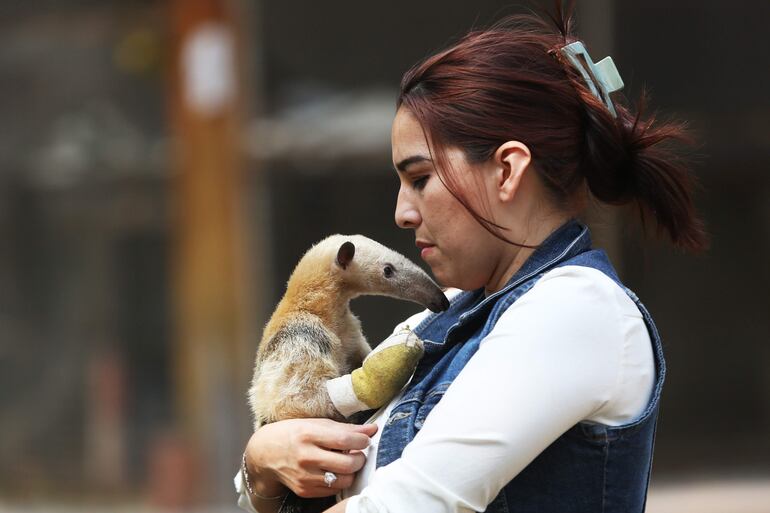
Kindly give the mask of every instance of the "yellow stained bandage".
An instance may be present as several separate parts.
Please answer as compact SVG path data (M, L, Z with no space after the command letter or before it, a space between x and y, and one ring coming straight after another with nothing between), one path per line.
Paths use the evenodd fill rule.
M385 341L382 348L378 347L364 360L362 367L355 370L351 374L354 393L359 400L371 408L379 408L395 396L407 382L414 371L423 353L423 347L421 341L407 328Z

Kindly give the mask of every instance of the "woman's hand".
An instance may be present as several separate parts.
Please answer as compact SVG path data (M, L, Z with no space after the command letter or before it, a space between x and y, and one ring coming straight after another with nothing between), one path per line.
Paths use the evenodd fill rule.
M246 461L255 491L260 495L273 496L283 493L286 486L299 496L306 498L331 496L351 485L355 474L365 463L365 455L359 451L369 446L370 437L377 431L377 426L373 424L363 426L336 422L328 419L292 419L264 425L253 434L246 447ZM337 479L329 488L324 481L324 474L327 470L337 475Z

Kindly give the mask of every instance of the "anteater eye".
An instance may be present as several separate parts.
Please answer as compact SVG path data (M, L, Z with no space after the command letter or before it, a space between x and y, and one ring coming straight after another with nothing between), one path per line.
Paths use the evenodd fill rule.
M386 265L383 270L384 275L385 277L390 278L394 273L394 268L390 265Z

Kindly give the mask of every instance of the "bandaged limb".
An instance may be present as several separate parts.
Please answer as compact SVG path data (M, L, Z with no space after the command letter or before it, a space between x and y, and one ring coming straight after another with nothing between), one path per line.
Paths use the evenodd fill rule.
M404 327L379 344L365 359L361 367L356 369L350 374L328 380L326 385L329 396L336 409L343 415L347 417L357 412L381 407L397 395L410 378L423 354L423 343L408 327Z

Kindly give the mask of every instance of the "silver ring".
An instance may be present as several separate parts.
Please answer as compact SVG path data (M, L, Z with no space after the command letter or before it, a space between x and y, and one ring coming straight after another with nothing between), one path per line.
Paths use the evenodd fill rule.
M336 474L328 471L324 473L324 482L326 483L327 487L331 487L334 482L338 479Z

